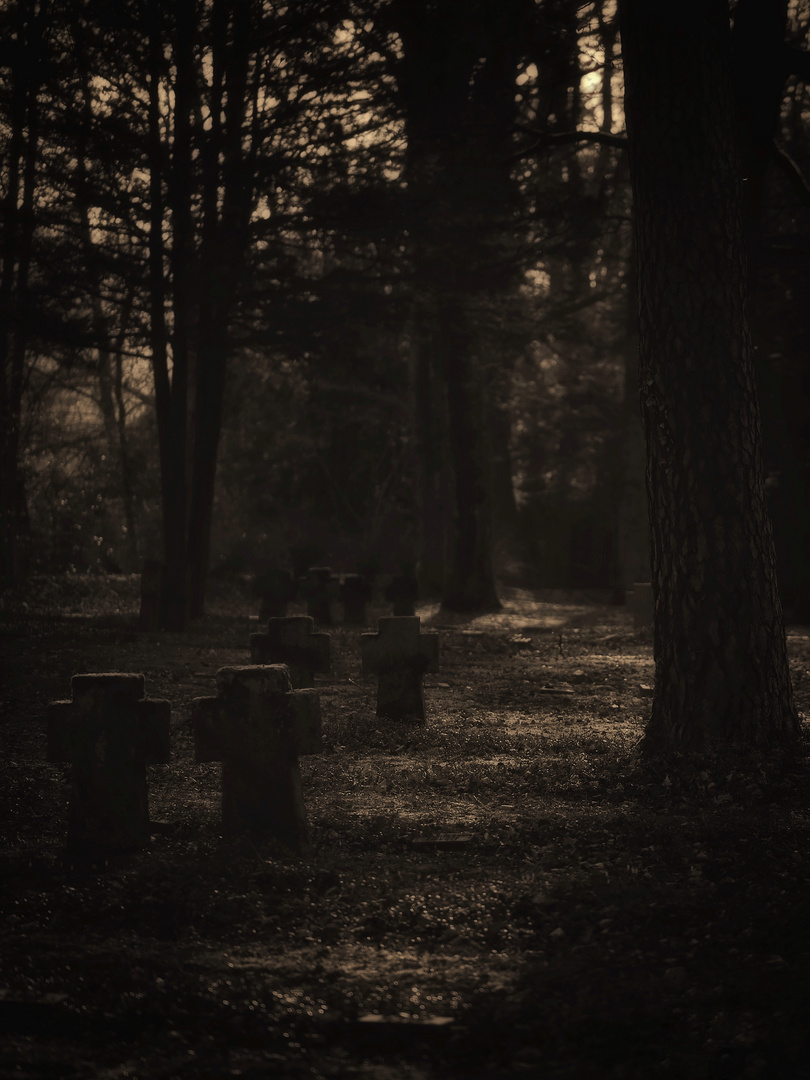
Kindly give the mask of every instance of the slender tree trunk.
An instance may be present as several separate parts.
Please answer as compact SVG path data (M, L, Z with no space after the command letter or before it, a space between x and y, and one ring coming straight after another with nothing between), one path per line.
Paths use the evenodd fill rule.
M447 477L445 434L447 427L445 412L446 408L441 383L437 377L432 345L433 335L424 325L415 325L412 331L415 456L417 557L420 589L423 595L441 596L445 577L446 535Z
M3 263L0 281L0 364L3 370L0 385L0 477L0 556L2 560L2 583L8 586L14 584L17 576L17 537L18 529L17 496L19 481L19 463L22 398L22 372L16 368L21 353L16 345L21 331L16 289L20 224L19 204L20 159L24 150L25 92L15 77L12 104L12 128L9 140L7 206L3 240Z
M222 424L227 363L230 350L230 325L238 286L249 241L249 226L253 202L252 163L246 161L243 125L248 102L248 74L251 45L251 7L243 0L229 6L218 1L212 14L219 33L213 61L214 104L211 130L206 145L203 185L204 211L200 283L200 305L197 341L192 482L189 522L188 555L190 574L190 616L203 616L214 508L217 463ZM227 49L223 42L231 16ZM225 91L224 125L222 121L223 86Z
M135 510L134 479L132 462L129 450L129 441L127 423L127 409L124 394L123 367L123 354L134 298L134 290L129 288L124 308L121 315L121 322L115 351L114 390L120 471L126 533L126 545L132 570L137 567L139 549L138 542L137 520Z
M81 105L82 119L78 132L77 149L78 212L85 258L91 274L93 295L90 300L93 332L96 341L97 375L100 407L110 459L117 464L126 535L125 540L129 563L133 571L137 566L138 555L131 469L128 450L126 426L126 406L123 394L122 354L134 303L135 284L129 282L119 317L117 344L113 344L112 319L102 300L102 283L97 261L98 253L92 239L88 200L85 194L89 180L87 142L93 126L93 111L89 65L82 35L78 30L77 60L81 77L82 97Z
M619 586L624 590L632 589L634 583L650 581L650 540L645 482L646 470L646 450L639 395L638 287L635 246L633 242L628 262L626 335L622 345L624 357L624 389L621 415L622 433L621 489L618 510L618 547L620 570Z
M175 310L171 373L169 369L169 336L167 323L166 250L164 231L166 212L163 184L167 173L168 149L163 139L161 96L166 64L163 51L163 30L160 4L154 0L149 7L149 165L150 169L149 254L150 338L160 462L164 561L172 580L172 595L162 596L161 622L169 629L180 630L185 625L184 570L186 531L186 441L188 399L188 348L186 290L190 236L188 221L190 191L182 192L184 175L187 183L190 154L187 125L175 131L172 167L169 171L169 201L174 209L179 207L180 221L174 223L171 262L174 304L180 301L180 325ZM182 79L178 73L175 97L175 108L188 107L186 70ZM181 596L176 595L178 583Z
M432 573L426 554L435 547L436 531L424 512L432 507L444 464L437 456L446 446L449 482L445 522L445 565L442 602L446 608L472 610L498 606L493 573L492 470L487 443L488 417L483 398L487 375L482 362L476 298L486 304L512 287L508 233L510 188L508 141L515 110L515 78L529 6L514 0L495 13L486 2L466 7L450 1L405 0L392 7L404 49L399 78L408 144L406 168L413 210L411 230L415 288L415 322L419 325L414 383L418 450L431 456L422 462L420 475L423 578ZM434 386L441 386L441 406L431 407L426 394ZM446 418L446 431L436 438L436 421Z
M174 6L174 125L168 181L168 204L171 210L172 240L170 255L172 319L171 348L172 363L170 419L172 456L168 462L174 499L171 505L164 504L164 541L167 572L164 584L164 621L168 629L184 630L188 613L188 456L190 375L193 357L192 344L195 315L194 275L195 253L192 201L194 191L191 119L195 96L195 81L193 43L195 20L195 0L179 0Z
M213 520L217 460L222 423L227 353L227 346L215 332L212 340L200 340L197 353L197 387L195 405L192 468L193 483L191 493L189 523L188 561L190 574L190 617L195 618L203 616ZM201 318L201 329L208 321Z
M18 535L21 523L28 517L24 501L24 479L20 470L22 410L30 318L29 280L35 228L35 196L39 147L38 71L43 59L43 35L48 19L48 4L42 4L28 21L20 24L11 61L11 107L6 164L7 180L0 279L0 582L11 586L19 576Z
M439 316L443 373L446 388L449 444L453 496L448 524L448 557L441 607L450 610L465 611L486 610L500 607L496 589L492 559L492 528L491 453L488 440L488 419L484 405L479 357L471 341L466 315L446 308Z
M510 443L512 434L510 410L503 400L502 378L490 375L484 388L484 404L490 456L490 481L492 497L493 543L493 564L496 578L502 575L513 578L525 560L519 533L519 514L514 489L514 473Z
M646 438L655 628L656 685L644 744L648 750L690 748L725 742L745 745L783 743L795 735L798 724L791 688L770 525L764 499L759 419L748 325L746 268L741 215L741 193L731 80L728 16L726 0L683 0L664 9L645 0L623 0L622 33L639 276L641 399Z

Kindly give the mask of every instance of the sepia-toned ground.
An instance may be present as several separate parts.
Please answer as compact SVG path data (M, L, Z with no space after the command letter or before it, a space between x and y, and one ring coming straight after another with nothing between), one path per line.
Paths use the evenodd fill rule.
M810 772L804 760L640 762L636 753L653 680L650 633L634 630L629 613L587 597L507 589L499 613L466 620L423 607L423 628L440 634L440 672L425 678L427 727L378 722L374 714L375 678L360 675L359 629L332 629L333 672L317 678L324 720L324 754L301 759L313 846L304 858L221 839L218 764L194 764L190 700L213 693L217 668L248 662L247 636L259 628L247 587L217 581L208 616L183 635L136 633L136 577L41 579L0 611L3 716L0 722L0 1080L204 1077L430 1080L447 1077L646 1078L805 1077L810 1046L807 970L810 965ZM70 766L45 762L44 707L70 695L70 675L82 671L143 671L149 696L172 702L172 762L150 768L151 847L100 866L70 864L63 851ZM810 633L791 627L789 647L799 709L810 714Z

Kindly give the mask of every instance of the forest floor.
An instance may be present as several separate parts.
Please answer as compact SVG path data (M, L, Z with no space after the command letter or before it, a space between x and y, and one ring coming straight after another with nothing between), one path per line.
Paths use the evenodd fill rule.
M501 613L465 620L422 608L423 626L440 634L440 671L424 680L429 719L424 729L375 720L375 679L360 674L358 630L332 629L332 674L318 677L326 749L301 761L313 847L304 857L236 845L221 838L218 764L195 764L190 726L191 698L213 694L216 669L246 662L255 604L242 584L216 583L208 616L183 634L136 633L137 578L70 577L35 581L24 599L7 598L0 614L3 714L0 723L0 1079L353 1078L360 1080L438 1080L446 1077L643 1078L807 1077L810 1048L810 769L805 756L756 762L683 758L665 767L636 756L653 678L650 633L634 631L629 613L582 597L506 589ZM70 766L46 763L44 715L49 701L68 698L74 672L143 671L148 696L172 702L172 763L148 768L153 838L148 849L95 866L70 863L63 850ZM789 649L799 709L810 714L810 631L790 628Z

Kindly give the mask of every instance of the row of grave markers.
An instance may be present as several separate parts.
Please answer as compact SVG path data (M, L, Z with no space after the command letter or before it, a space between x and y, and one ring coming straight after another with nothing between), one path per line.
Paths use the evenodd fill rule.
M314 673L330 670L330 635L315 632L312 617L269 619L267 633L250 635L251 665L221 668L216 675L217 696L191 700L196 762L222 761L222 830L259 841L274 838L299 851L307 844L307 827L298 758L321 751L321 718L319 694L313 689ZM72 676L72 700L50 703L47 714L47 760L72 763L67 847L88 853L133 850L147 845L150 834L146 766L170 761L170 701L146 699L143 674L103 673ZM378 676L377 717L425 723L422 676L438 670L438 633L421 633L419 617L381 617L378 632L361 635L362 671Z
M360 634L362 673L378 675L377 716L395 719L413 719L424 723L425 715L422 687L422 674L438 671L438 634L422 633L419 616L392 616L378 619L378 634ZM249 640L251 660L254 664L284 663L289 667L293 688L313 687L315 673L328 672L331 662L329 633L314 632L314 620L307 615L268 620L266 632L251 635Z
M288 604L299 598L306 601L308 615L323 625L331 625L333 621L333 605L337 603L343 605L343 623L362 626L367 624L367 607L373 600L375 593L375 581L361 574L347 573L341 577L333 573L330 567L311 567L304 578L296 580L291 571L283 569L271 569L258 574L254 583L254 591L260 598L259 618L286 617ZM393 616L414 616L419 593L417 580L411 571L404 570L400 575L393 578L381 591L385 601L391 604Z
M373 580L361 574L345 574L342 579L328 567L310 567L304 577L296 579L291 571L279 568L268 569L258 574L254 582L254 592L260 598L259 620L286 617L289 604L298 598L306 602L308 615L322 625L333 625L333 605L340 603L343 608L343 622L349 625L367 626L367 608L374 596L375 586ZM167 568L158 560L146 559L143 565L141 580L141 600L138 624L141 630L157 630L162 626L172 629L175 624L180 625L178 612L172 613L186 593L183 568ZM415 575L406 565L400 575L393 578L382 590L385 601L391 604L393 616L414 616L418 592L418 585Z

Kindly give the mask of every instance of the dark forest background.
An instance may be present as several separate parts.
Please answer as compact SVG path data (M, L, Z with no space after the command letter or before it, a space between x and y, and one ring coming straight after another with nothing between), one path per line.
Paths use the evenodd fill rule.
M203 612L207 574L252 574L301 556L347 572L370 566L394 574L405 560L418 561L422 589L452 608L473 610L497 604L497 583L622 590L649 577L643 446L637 387L636 295L618 27L614 0L577 4L564 0L306 0L290 5L255 0L23 0L0 11L0 395L2 438L0 549L4 584L21 589L34 572L137 572L144 557L158 557L188 581L191 615ZM810 619L810 365L810 100L800 67L785 75L785 49L806 47L810 3L732 5L740 129L756 115L773 130L752 247L752 309L768 488L783 602L794 619ZM775 35L764 32L777 8L788 16Z

